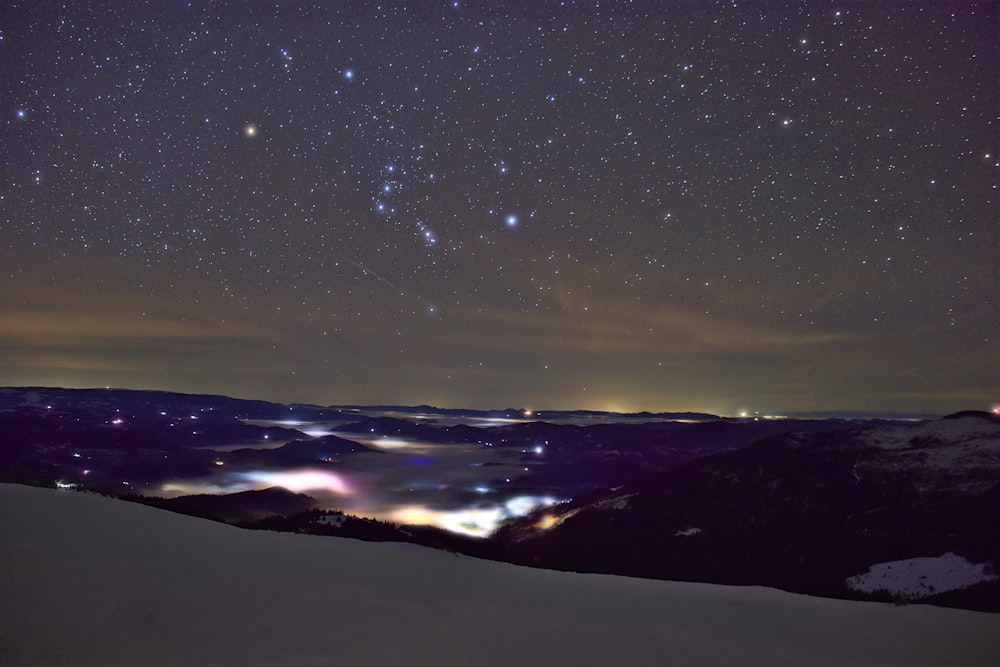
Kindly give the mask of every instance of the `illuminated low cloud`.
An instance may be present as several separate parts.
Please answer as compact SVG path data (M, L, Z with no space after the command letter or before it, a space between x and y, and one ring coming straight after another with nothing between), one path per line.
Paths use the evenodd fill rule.
M480 505L454 510L446 510L434 509L424 505L403 505L387 512L387 518L398 523L435 526L449 531L477 537L487 537L497 530L502 523L511 518L524 516L539 508L553 505L562 502L554 497L544 496L516 496L503 503Z
M278 487L297 493L330 494L345 498L353 497L357 492L343 475L324 470L300 469L281 471L253 471L225 473L205 479L181 480L165 483L160 488L160 492L168 496L196 494L224 494Z
M352 496L354 491L341 475L326 471L302 469L287 471L258 471L242 473L237 473L238 476L264 487L281 487L297 493L304 493L320 491L325 492L331 492L341 496Z

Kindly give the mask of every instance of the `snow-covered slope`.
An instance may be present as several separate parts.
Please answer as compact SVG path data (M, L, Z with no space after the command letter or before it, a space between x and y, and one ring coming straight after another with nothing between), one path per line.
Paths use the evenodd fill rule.
M997 664L1000 653L1000 616L912 605L905 607L814 598L760 588L736 588L532 570L404 545L249 531L96 496L0 484L0 663L14 665L545 665L734 665Z

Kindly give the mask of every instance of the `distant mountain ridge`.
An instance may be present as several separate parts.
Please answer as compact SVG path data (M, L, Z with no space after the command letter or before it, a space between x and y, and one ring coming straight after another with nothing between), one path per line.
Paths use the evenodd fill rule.
M155 390L141 390L114 388L70 388L34 387L0 387L0 410L15 407L52 405L59 408L104 408L133 410L169 407L177 409L208 409L225 412L246 419L306 419L318 421L326 419L340 419L363 413L397 413L416 416L423 415L456 416L502 419L515 419L542 418L530 410L514 408L492 409L441 408L428 405L409 406L395 405L365 405L357 404L322 406L304 403L283 403L210 394L192 394ZM610 417L664 419L719 419L716 415L695 412L621 413L586 410L551 410L541 414L552 419L568 419L576 417Z
M324 406L299 402L284 403L211 394L193 394L156 390L143 390L116 388L64 388L31 386L27 387L0 387L0 410L16 407L52 405L64 408L76 407L146 409L166 407L181 409L212 409L248 419L299 419L317 421L329 419L344 419L371 414L395 413L408 416L470 417L484 419L539 420L603 419L652 420L684 420L707 421L722 419L751 419L755 417L728 417L696 411L645 411L625 413L593 410L532 410L511 407L498 409L443 408L424 404L413 406L386 404L349 404ZM782 418L803 419L936 419L941 415L918 413L869 412L853 410L789 412Z

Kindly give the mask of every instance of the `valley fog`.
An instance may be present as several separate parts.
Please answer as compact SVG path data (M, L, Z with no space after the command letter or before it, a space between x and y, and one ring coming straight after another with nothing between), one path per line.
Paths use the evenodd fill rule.
M220 466L217 473L204 477L171 480L160 485L159 494L168 497L195 494L221 494L278 487L317 498L321 508L403 524L430 525L451 531L479 537L489 536L506 519L523 516L540 507L563 502L556 489L533 482L533 468L545 461L545 443L522 450L493 448L488 442L441 444L396 437L337 432L337 427L345 422L317 422L254 420L254 425L291 427L313 437L335 435L371 448L371 452L329 458L312 465L280 469ZM212 449L231 452L239 448L264 449L280 447L285 442L272 442ZM496 425L498 420L480 420L481 426Z

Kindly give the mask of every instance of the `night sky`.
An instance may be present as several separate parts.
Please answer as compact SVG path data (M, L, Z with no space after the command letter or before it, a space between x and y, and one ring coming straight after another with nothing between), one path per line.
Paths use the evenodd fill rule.
M327 404L393 403L482 408L518 407L778 413L825 410L945 412L1000 404L997 88L1000 3L988 2L496 2L322 3L40 2L3 2L0 15L0 385L121 386Z

